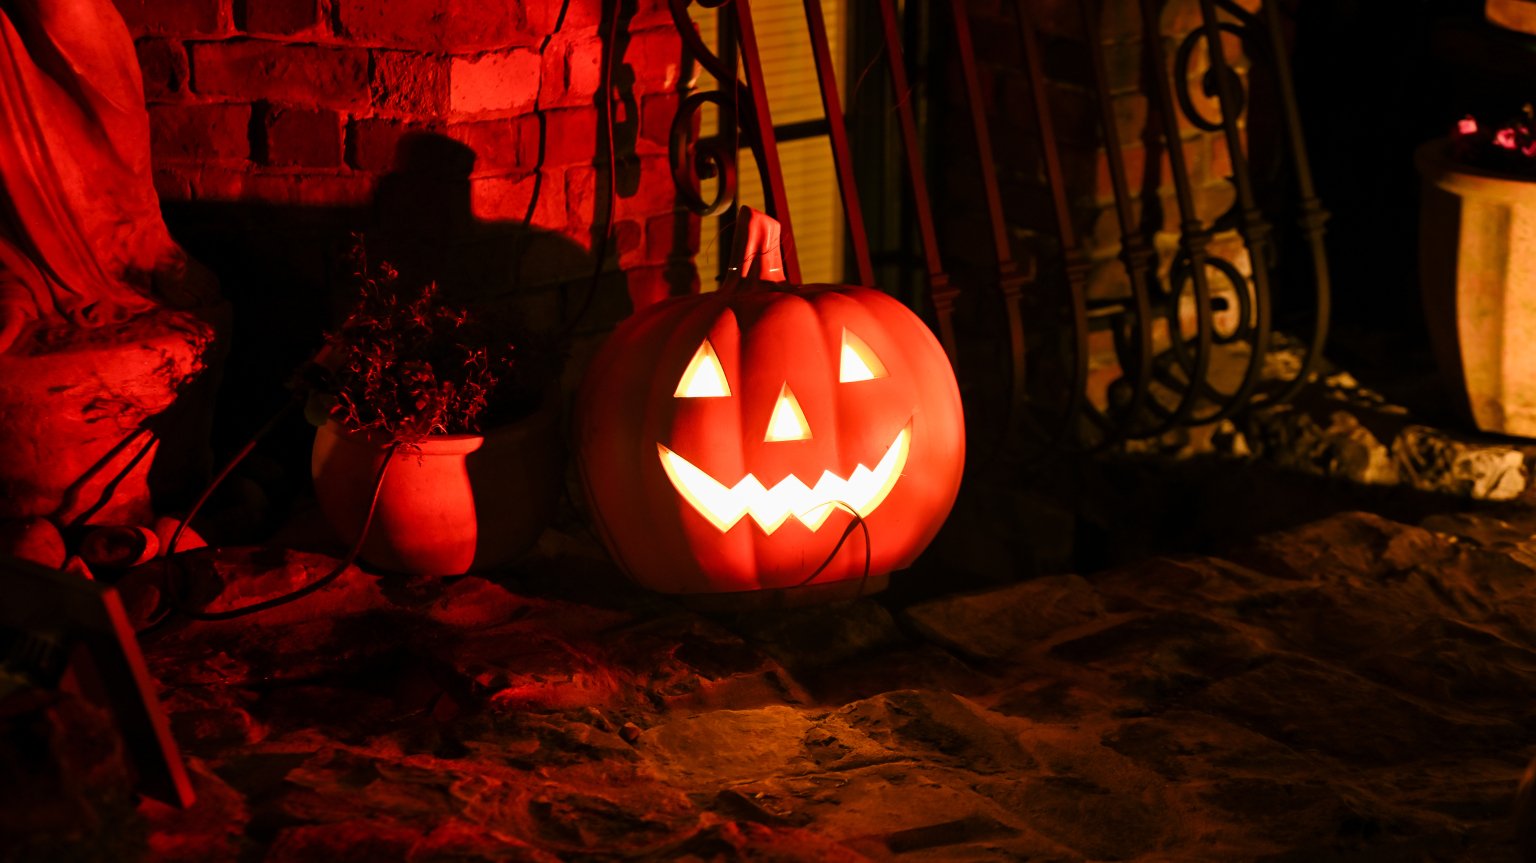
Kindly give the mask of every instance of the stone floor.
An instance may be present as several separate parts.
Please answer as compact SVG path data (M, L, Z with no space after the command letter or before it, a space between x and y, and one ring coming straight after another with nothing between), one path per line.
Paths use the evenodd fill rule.
M845 604L778 612L703 613L628 585L572 512L512 571L416 583L354 569L311 598L235 622L152 621L163 604L164 563L138 567L120 584L194 778L200 801L187 812L135 798L103 717L67 695L0 706L0 774L29 778L0 784L0 861L517 861L590 860L1300 861L1518 860L1515 792L1536 747L1536 501L1530 444L1440 432L1348 376L1333 375L1293 407L1255 415L1250 423L1140 446L1140 455L1062 463L1026 482L970 483L930 554L882 594ZM184 576L225 590L212 609L288 592L333 566L302 507L270 544L191 552Z
M889 593L843 605L783 612L704 615L628 586L587 539L550 532L531 561L506 574L410 584L353 570L324 592L252 620L157 625L142 640L200 794L189 812L131 799L87 763L62 781L64 803L13 787L1 792L0 829L19 830L2 860L706 860L1357 861L1517 859L1511 811L1520 774L1536 746L1536 512L1439 500L1413 523L1356 511L1238 537L1219 554L1154 554L1100 571L1042 576L979 588L964 560L899 576ZM329 558L267 549L203 553L194 571L239 580L237 604L314 577ZM91 722L62 702L46 708L77 761ZM123 589L141 617L153 604L153 572L144 568Z

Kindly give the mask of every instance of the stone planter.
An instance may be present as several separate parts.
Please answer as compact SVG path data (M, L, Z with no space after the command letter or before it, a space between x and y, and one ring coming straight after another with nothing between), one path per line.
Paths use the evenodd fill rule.
M1485 17L1490 23L1515 31L1530 34L1536 34L1536 0L1485 0Z
M515 560L534 544L549 518L560 491L563 474L559 430L559 396L552 392L533 415L480 435L434 435L415 448L398 451L386 473L371 526L360 553L363 560L382 569L415 575L440 576L492 569ZM350 545L364 521L374 480L386 448L378 437L348 431L333 421L318 430L312 454L312 474L320 508L342 542Z
M76 331L59 343L44 342L0 354L0 487L0 520L48 516L63 524L152 524L155 512L186 504L208 478L211 455L207 442L229 325L227 305L192 312L161 309L116 326Z
M1484 172L1452 163L1447 142L1436 140L1419 147L1415 157L1423 182L1420 230L1420 275L1423 301L1437 363L1464 410L1479 430L1536 438L1536 181Z

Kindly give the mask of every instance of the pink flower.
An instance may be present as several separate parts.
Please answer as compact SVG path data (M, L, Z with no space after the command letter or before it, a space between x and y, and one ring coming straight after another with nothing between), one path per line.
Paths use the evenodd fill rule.
M1457 122L1456 130L1457 134L1465 136L1475 135L1478 131L1478 124L1474 117L1468 115Z
M1493 138L1492 143L1496 146L1504 149L1513 150L1517 149L1515 134L1513 129L1507 128L1503 128L1498 131Z

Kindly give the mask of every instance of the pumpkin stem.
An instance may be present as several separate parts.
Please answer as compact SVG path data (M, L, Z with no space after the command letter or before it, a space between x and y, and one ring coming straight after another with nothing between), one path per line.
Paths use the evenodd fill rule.
M730 276L722 287L722 291L733 290L745 283L752 284L764 282L781 283L786 281L782 252L781 226L779 222L767 214L747 206L741 206L735 223Z

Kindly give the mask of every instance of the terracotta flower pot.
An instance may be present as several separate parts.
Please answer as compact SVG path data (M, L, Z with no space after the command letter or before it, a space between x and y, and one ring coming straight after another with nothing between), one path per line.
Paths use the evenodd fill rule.
M364 561L387 570L417 575L440 576L492 569L515 560L531 547L546 525L561 488L563 465L558 428L558 395L551 393L533 415L480 435L440 435L430 437L414 449L400 448L387 470L370 530L360 552ZM318 430L312 454L312 473L318 502L329 523L344 543L353 541L364 520L376 473L385 453L385 441L379 436L349 432L333 420Z
M1419 147L1415 159L1424 182L1420 228L1420 272L1423 301L1438 365L1476 427L1488 432L1536 437L1536 181L1486 172L1453 163L1446 142L1436 140Z

